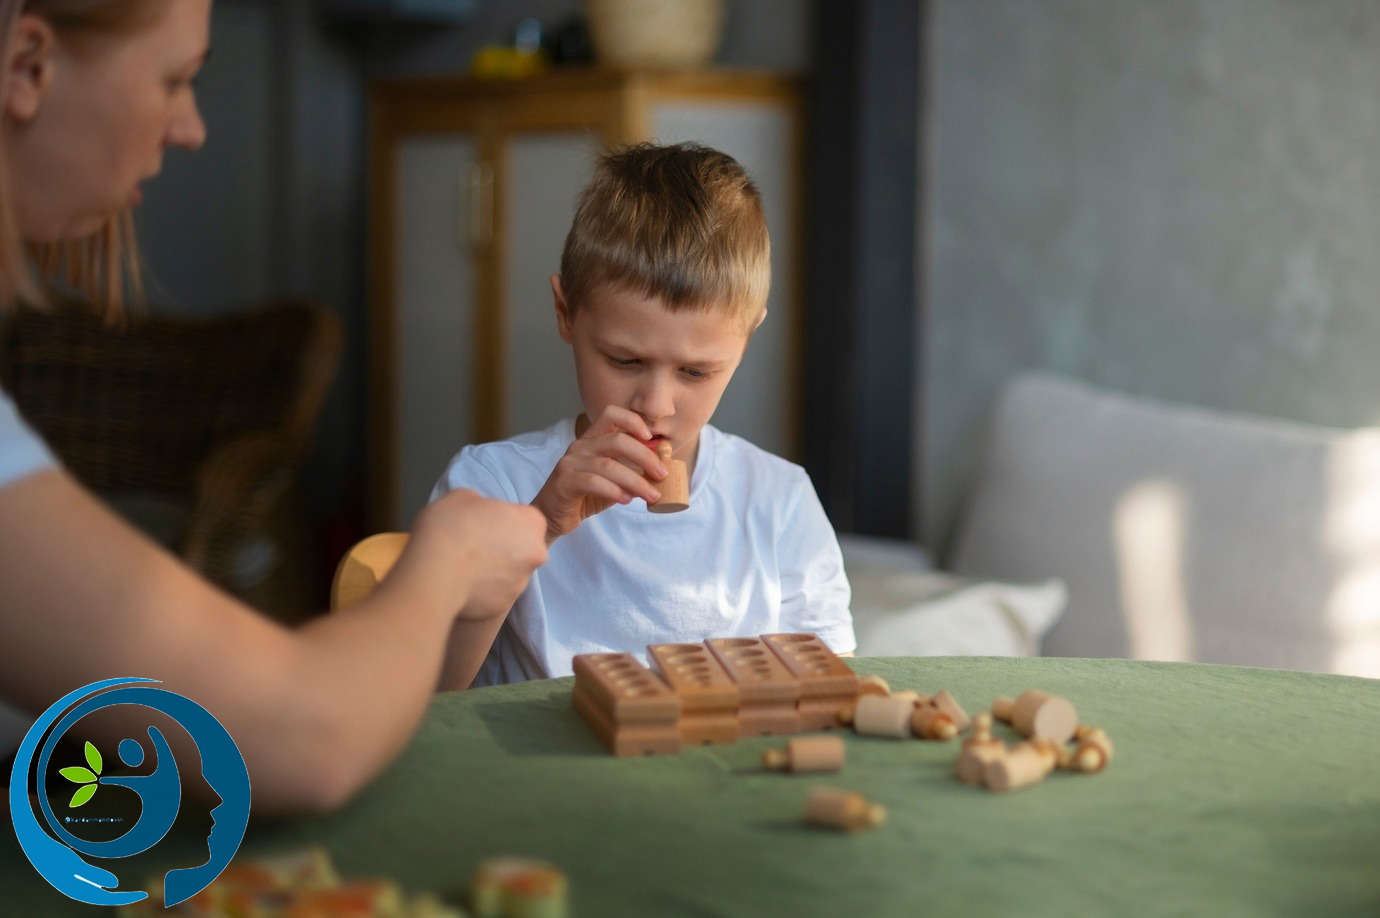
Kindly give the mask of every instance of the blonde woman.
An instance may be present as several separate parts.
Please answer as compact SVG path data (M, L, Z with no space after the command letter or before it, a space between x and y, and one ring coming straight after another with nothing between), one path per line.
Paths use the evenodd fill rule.
M346 613L319 618L295 631L282 627L225 595L117 519L70 477L18 415L10 399L0 390L0 694L10 730L0 730L0 756L9 754L35 716L65 694L102 678L149 677L201 704L223 724L243 753L252 784L254 812L325 810L341 804L387 765L412 735L437 684L447 645L473 648L461 665L476 671L502 620L484 609L507 608L545 557L545 519L539 511L462 492L430 505L417 518L409 546L377 593ZM118 309L133 266L128 214L141 198L140 184L158 174L167 148L198 149L207 133L195 103L193 80L208 55L210 0L0 0L4 66L0 81L0 310L23 300L42 305L44 285L56 281L109 309ZM114 706L83 735L99 744L141 735L148 720Z

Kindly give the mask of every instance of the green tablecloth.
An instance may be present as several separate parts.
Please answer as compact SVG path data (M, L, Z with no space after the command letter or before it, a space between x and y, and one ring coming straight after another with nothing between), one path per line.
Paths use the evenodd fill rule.
M970 712L1031 687L1063 694L1078 706L1081 721L1106 728L1116 745L1116 759L1102 775L1056 773L1040 785L1003 796L961 785L951 775L958 744L872 739L847 734L848 763L839 775L801 776L762 772L762 750L784 741L766 738L691 749L672 757L617 759L608 754L570 707L570 679L440 695L404 756L357 800L330 817L252 825L242 852L324 843L346 875L390 875L410 890L432 889L458 902L478 861L507 853L548 859L568 872L577 916L784 915L1377 915L1380 906L1380 681L1247 668L1102 660L930 658L854 660L858 672L881 674L897 689L950 690ZM808 789L819 782L857 790L889 808L889 821L877 830L850 836L806 828L800 821ZM0 854L3 914L85 913L41 882L7 832ZM104 864L135 886L154 855L177 867L205 858L204 838L171 838L140 859Z

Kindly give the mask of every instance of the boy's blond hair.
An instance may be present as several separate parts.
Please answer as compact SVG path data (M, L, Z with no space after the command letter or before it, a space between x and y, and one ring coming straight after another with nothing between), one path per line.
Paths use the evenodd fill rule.
M740 322L750 334L763 317L770 280L770 240L759 191L733 157L697 144L686 143L669 146L640 144L600 156L590 183L583 189L561 259L561 284L571 315L601 286L623 287L659 298L671 312L686 309L722 312Z

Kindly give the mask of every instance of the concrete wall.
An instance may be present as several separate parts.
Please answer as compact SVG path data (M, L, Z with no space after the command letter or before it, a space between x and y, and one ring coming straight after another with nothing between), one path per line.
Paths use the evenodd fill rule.
M1043 367L1124 390L1210 406L1338 425L1380 422L1380 72L1380 3L1338 0L933 0L931 38L928 212L921 215L929 241L923 367L924 417L919 464L923 490L923 536L931 546L943 546L970 473L985 416L1001 383L1023 368Z

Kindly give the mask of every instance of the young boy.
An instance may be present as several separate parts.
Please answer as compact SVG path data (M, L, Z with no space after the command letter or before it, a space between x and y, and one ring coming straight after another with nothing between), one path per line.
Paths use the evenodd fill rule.
M558 332L572 348L583 415L505 441L464 447L451 462L432 498L458 487L535 506L546 515L549 556L511 610L473 684L484 685L569 675L575 653L627 650L645 659L646 644L781 632L815 632L839 654L855 649L848 586L836 538L805 470L707 424L763 318L770 278L768 233L758 192L736 160L698 145L636 146L602 158L582 195L562 254L561 273L551 278ZM666 470L654 449L664 439L690 471L689 510L666 514L649 513L643 501L656 502ZM451 657L476 653L452 644Z

